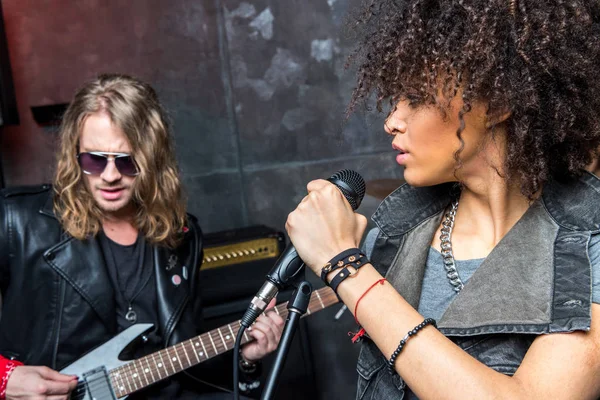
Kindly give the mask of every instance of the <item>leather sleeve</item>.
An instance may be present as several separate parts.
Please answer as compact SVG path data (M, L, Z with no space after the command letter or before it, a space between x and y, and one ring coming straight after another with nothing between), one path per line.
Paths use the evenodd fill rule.
M9 238L8 236L10 232L9 225L9 215L7 211L7 202L5 197L0 195L0 295L5 292L8 286L10 278L9 257L10 257ZM1 301L0 306L1 308Z

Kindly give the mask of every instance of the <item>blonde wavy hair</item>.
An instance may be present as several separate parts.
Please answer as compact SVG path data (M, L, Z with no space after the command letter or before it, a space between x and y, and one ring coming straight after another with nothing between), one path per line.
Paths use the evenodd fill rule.
M87 188L77 161L81 131L87 116L104 111L125 134L131 147L131 151L139 170L133 188L133 199L136 209L133 223L150 243L173 248L179 243L186 220L185 206L172 138L165 112L158 100L156 93L150 85L129 76L116 74L104 74L79 89L64 115L59 133L60 139L56 171L54 179L54 212L65 230L74 237L81 240L97 234L101 228L102 212Z

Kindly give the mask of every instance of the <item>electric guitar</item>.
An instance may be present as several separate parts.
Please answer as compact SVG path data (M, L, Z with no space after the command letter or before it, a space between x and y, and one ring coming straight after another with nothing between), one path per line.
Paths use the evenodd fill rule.
M132 326L59 372L66 374L73 374L79 376L79 381L70 398L74 400L103 400L124 399L129 395L152 384L228 351L234 347L236 337L241 325L240 320L238 320L167 348L132 361L120 361L118 356L125 347L152 328L154 324L137 324ZM324 287L312 293L306 316L339 302L338 298L330 288ZM285 320L288 314L287 303L282 303L272 309ZM242 344L254 340L244 332Z

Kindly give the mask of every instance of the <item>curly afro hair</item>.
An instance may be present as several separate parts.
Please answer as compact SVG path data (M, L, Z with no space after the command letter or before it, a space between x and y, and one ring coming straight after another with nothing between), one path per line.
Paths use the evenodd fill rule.
M452 99L460 92L464 105L458 116L461 122L457 134L462 143L461 132L464 128L463 116L475 101L487 101L489 117L511 112L507 125L507 158L505 168L509 178L519 178L522 193L531 198L550 178L563 179L577 175L592 161L600 142L600 2L580 0L383 0L367 2L352 21L352 30L359 33L358 47L351 57L358 67L357 85L349 105L349 112L360 102L366 102L374 93L379 111L387 100L392 107L400 100L407 100L416 106L437 104L442 111L448 104L438 104L439 98Z

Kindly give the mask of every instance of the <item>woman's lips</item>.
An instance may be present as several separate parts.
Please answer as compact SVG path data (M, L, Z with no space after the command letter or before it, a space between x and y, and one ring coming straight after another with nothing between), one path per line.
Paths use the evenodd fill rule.
M404 153L402 152L396 156L396 161L397 163L402 165L405 164L406 160L408 156L408 153Z
M409 153L400 147L396 145L393 144L392 146L394 150L398 151L400 153L396 156L396 160L398 164L404 164L407 158Z

